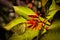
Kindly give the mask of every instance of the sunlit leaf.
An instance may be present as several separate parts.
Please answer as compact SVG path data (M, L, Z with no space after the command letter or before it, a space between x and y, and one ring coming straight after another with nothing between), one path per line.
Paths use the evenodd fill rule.
M47 20L48 20L52 18L53 18L53 17L56 13L58 10L54 10L50 12L49 13L47 17L46 16Z
M27 7L19 6L14 6L14 8L15 12L21 16L22 16L27 19L30 20L28 19L32 19L27 15L36 15L32 10Z
M49 10L53 10L56 9L56 5L55 0L52 0L52 3L49 9Z
M15 26L11 29L13 32L18 34L19 35L23 34L25 32L26 28L26 24L25 23L21 23Z
M55 0L52 0L52 3L49 9L49 11L46 18L48 19L46 20L52 19L54 15L55 15L58 10L60 10L60 8L57 4L56 6Z
M34 11L27 7L20 6L21 10L26 14L29 15L36 15L34 12ZM24 10L22 10L22 9L23 9ZM25 13L25 12L26 12L27 13Z
M31 18L25 13L28 13L24 10L23 10L22 6L21 8L18 6L19 7L15 6L14 7L15 13L16 13L21 16L28 20ZM25 12L24 13L24 11L25 11Z
M13 20L5 26L3 27L7 30L9 30L16 25L20 23L26 22L26 19L22 18L24 17L20 17L18 18L17 18Z
M36 36L37 36L39 31L37 30L32 30L28 29L24 34L20 35L16 34L13 34L11 38L8 40L31 40Z

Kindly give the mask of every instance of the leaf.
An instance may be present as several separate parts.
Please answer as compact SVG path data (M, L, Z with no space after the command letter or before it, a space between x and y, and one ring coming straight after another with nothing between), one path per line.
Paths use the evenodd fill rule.
M9 40L31 40L36 36L38 35L39 30L33 30L27 29L29 30L25 30L27 31L23 34L22 35L14 34L12 36Z
M51 29L53 30L54 29L59 29L60 27L60 11L58 11L54 16L53 20L54 18L52 25L48 28Z
M13 20L5 26L3 27L7 30L9 30L13 27L20 23L22 23L26 22L26 18L25 20L23 17L19 17Z
M22 16L27 19L30 20L28 19L32 19L27 15L36 15L32 10L26 7L20 6L14 6L14 8L15 12L21 16Z
M28 20L30 19L28 15L24 13L27 13L23 11L26 11L24 10L19 7L14 6L15 13L16 13L21 16Z
M21 23L15 26L11 29L13 32L18 34L19 35L23 34L25 32L26 28L26 24L25 23Z
M25 11L27 15L36 15L34 12L34 11L27 7L23 7L21 6L19 7L23 9L23 11Z
M56 5L55 0L52 0L52 3L49 9L49 10L53 10L56 9Z
M55 15L58 10L60 10L60 8L57 4L56 6L55 0L52 0L52 3L49 9L49 11L46 17L48 19L46 20L52 19L54 15Z
M50 12L49 11L47 18L46 16L47 20L48 20L52 18L53 18L53 17L56 13L58 10L54 10Z

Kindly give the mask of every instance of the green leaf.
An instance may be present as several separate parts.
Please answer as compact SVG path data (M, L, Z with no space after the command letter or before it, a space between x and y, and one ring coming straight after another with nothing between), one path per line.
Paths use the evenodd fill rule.
M24 9L21 11L27 12L24 14L31 15L36 15L34 12L34 11L27 7L20 6L20 8Z
M40 30L33 30L27 29L29 30L25 30L27 31L23 34L22 35L14 34L12 36L9 40L31 40L36 36L38 35L39 31Z
M15 26L11 29L13 32L18 34L19 35L23 34L26 30L26 23L21 23Z
M55 15L58 10L60 10L60 8L57 4L56 6L55 0L52 0L52 3L49 9L49 11L46 18L48 19L46 20L52 19L54 15Z
M58 12L54 15L52 25L48 28L54 30L55 29L59 29L60 27L60 11L56 11Z
M19 6L14 6L14 9L16 13L25 18L29 20L30 19L32 19L27 15L36 15L32 10L27 7Z
M55 10L56 9L56 5L55 0L52 0L52 3L49 9L50 10Z
M49 12L47 17L46 17L48 21L50 18L50 21L52 17L53 19L53 17L56 13L58 10L54 10L50 12Z
M26 11L22 9L24 8L20 8L19 6L17 7L18 6L14 6L15 13L16 13L21 16L28 20L30 19L28 15L24 13L27 13L23 11Z
M13 20L5 26L3 27L7 30L9 30L13 27L20 23L22 23L26 22L26 18L25 20L23 17L19 17Z

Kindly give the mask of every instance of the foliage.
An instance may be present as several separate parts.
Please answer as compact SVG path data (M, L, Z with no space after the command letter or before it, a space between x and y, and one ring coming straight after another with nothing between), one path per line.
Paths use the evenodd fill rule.
M38 21L37 22L35 20L36 17L34 18L29 17L29 15L35 16L34 15L36 15L32 10L26 7L22 7L22 6L14 6L15 13L19 14L21 17L15 19L15 20L13 20L4 27L5 29L10 30L11 28L14 27L15 25L18 25L19 23L24 23L28 21L33 22L30 24L35 25L35 23L34 22L38 23ZM52 25L50 24L50 22L47 21L53 19L54 16L59 9L60 7L56 8L58 6L56 5L55 0L52 0L52 3L48 11L48 14L47 14L46 19L41 17L41 16L38 16L36 20L38 19L40 23L41 23L40 21L42 21L42 23L44 23L42 24L42 27L44 31L41 33L44 34L46 32L46 27L45 26L46 24L51 25L51 27L50 26L48 26L48 30L50 28L50 31L52 29L55 28L55 27L53 27L52 25L56 25L55 23L52 23ZM39 30L31 30L31 29L26 29L25 33L21 35L18 35L17 33L14 33L12 36L9 40L31 40L38 35L40 29ZM42 6L45 6L46 3L43 3ZM45 27L43 28L43 26ZM43 25L43 24L45 24ZM58 27L56 26L56 27ZM47 2L47 1L46 2ZM44 30L45 29L45 30Z
M20 23L24 23L26 20L24 18L20 17L18 18L17 18L12 21L4 27L6 30L9 30L16 25L18 25Z

